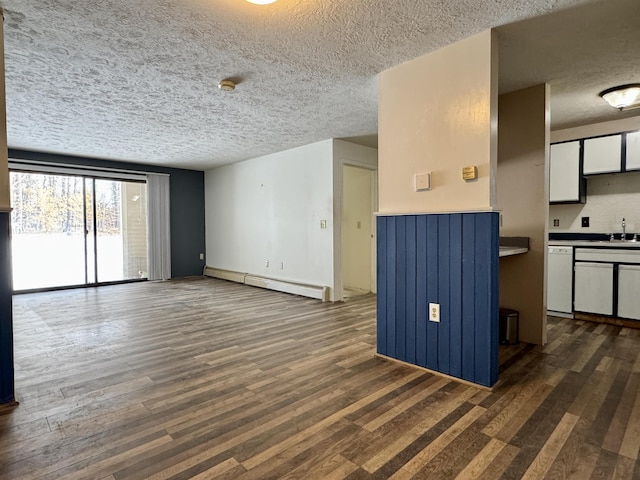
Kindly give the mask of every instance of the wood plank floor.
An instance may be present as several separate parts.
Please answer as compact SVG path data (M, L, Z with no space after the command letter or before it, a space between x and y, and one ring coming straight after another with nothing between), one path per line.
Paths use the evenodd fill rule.
M544 348L523 345L501 348L501 380L493 392L462 385L421 371L374 357L375 331L375 297L355 297L342 304L331 304L207 278L164 281L16 296L14 302L16 385L20 407L0 418L0 479L86 479L109 480L140 479L458 479L640 479L640 331L550 317L548 345Z

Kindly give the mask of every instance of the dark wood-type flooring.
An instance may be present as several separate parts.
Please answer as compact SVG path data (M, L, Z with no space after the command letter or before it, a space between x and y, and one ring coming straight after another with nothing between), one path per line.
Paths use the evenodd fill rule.
M640 330L550 317L548 345L544 348L522 345L501 348L501 379L493 392L462 384L374 356L375 332L375 298L371 295L331 304L207 278L163 281L15 296L14 301L16 388L20 407L0 417L0 479L9 479L269 479L562 479L640 479Z

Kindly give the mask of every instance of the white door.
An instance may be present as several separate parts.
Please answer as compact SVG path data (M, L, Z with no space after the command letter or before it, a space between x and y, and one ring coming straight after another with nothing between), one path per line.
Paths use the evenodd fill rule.
M362 168L345 165L343 171L342 227L342 269L344 289L348 295L360 293L367 293L372 291L372 251L373 211L373 192L374 171Z

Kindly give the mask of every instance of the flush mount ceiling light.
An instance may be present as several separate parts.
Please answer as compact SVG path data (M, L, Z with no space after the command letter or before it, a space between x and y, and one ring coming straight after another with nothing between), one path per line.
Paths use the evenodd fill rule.
M605 101L613 107L622 111L640 108L640 84L628 84L607 89L599 94Z
M235 89L236 85L234 81L227 79L220 81L218 85L218 88L224 91L232 91Z
M250 3L261 5L264 5L273 3L277 0L246 0Z

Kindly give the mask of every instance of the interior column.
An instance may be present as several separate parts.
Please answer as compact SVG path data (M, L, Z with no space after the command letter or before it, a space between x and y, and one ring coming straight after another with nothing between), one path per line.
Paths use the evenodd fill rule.
M502 258L500 262L500 306L519 310L519 337L521 341L542 345L546 344L546 284L545 261L547 253L548 221L548 156L550 129L550 93L548 85L543 84L499 96L499 136L497 182L498 194L497 199L502 215L501 235L508 237L529 237L529 250L528 254Z
M385 71L379 75L379 214L377 224L378 285L377 346L379 354L485 386L492 386L498 379L499 214L495 207L496 195L498 87L497 41L493 32L486 31ZM463 176L463 170L472 173L471 177Z

